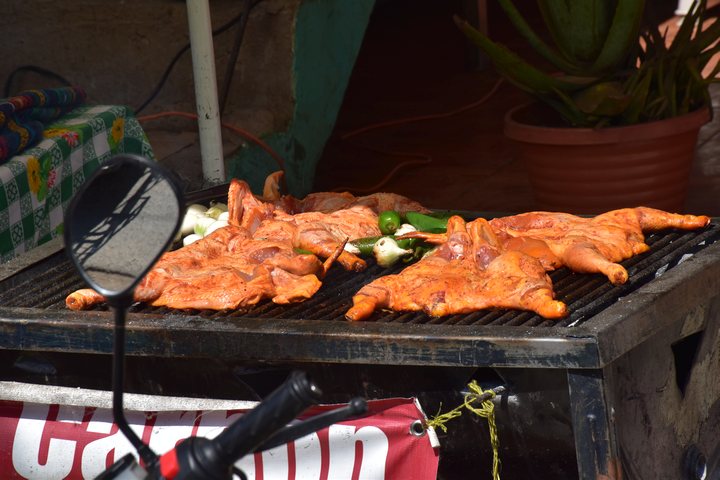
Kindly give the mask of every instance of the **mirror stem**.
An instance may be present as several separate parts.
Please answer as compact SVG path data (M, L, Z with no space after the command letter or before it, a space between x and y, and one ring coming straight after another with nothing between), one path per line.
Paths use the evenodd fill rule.
M132 298L127 299L120 299L112 305L115 312L113 365L112 390L113 388L113 414L114 420L121 431L137 451L146 466L152 466L157 462L158 458L156 454L143 442L131 428L124 415L123 401L125 356L125 321L126 311L132 302Z

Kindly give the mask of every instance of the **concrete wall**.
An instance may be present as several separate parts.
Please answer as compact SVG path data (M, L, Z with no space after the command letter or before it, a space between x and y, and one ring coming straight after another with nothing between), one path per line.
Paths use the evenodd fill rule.
M307 193L311 187L315 164L331 130L375 0L263 0L252 9L227 100L223 121L264 137L286 158L290 188L296 194ZM74 0L68 3L49 0L5 0L0 22L4 40L0 49L0 81L4 82L21 65L34 65L54 72L87 89L89 104L127 104L136 109L150 96L173 59L189 42L186 4L180 0ZM179 59L157 97L142 111L141 115L174 110L195 112L190 50ZM250 179L256 186L267 171L276 169L268 156L250 147L230 160L229 173ZM222 85L237 25L214 38L218 83ZM236 0L214 0L210 3L213 28L218 28L240 13L243 2ZM57 86L58 82L32 72L20 72L13 76L9 95L24 89ZM188 128L188 122L173 119L165 121L169 128Z
M101 104L125 104L136 108L149 97L176 53L189 43L186 2L174 0L74 0L70 2L43 0L7 0L0 22L4 39L0 61L0 80L4 81L17 66L30 64L49 69L88 90L90 102ZM226 121L241 120L244 127L254 131L270 131L285 128L292 117L292 42L294 19L300 0L264 0L253 9L234 74L232 90L228 100ZM195 111L190 52L186 51L176 64L160 94L141 114L172 110ZM213 27L217 28L241 12L242 1L214 0L211 4ZM234 37L235 28L215 37L216 62L219 80L223 77ZM24 73L15 76L11 93L27 88L37 88L53 82L38 74Z

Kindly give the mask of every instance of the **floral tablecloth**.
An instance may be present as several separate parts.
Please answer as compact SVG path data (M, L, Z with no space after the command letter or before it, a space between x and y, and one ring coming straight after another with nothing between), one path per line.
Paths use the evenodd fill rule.
M0 262L4 262L62 234L64 212L71 198L92 172L101 164L117 153L136 153L154 159L151 147L141 126L130 110L123 106L82 106L75 109L47 126L43 138L37 145L14 156L0 166Z

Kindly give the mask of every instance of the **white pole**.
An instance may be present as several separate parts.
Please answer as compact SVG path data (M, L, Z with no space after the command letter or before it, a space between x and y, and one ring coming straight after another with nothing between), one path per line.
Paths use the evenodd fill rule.
M225 173L221 132L221 122L220 118L211 21L209 4L209 0L187 0L188 19L194 79L203 175L206 184L212 185L225 182Z
M682 16L686 15L688 13L693 2L693 0L678 0L678 2L677 7L675 11L675 15Z

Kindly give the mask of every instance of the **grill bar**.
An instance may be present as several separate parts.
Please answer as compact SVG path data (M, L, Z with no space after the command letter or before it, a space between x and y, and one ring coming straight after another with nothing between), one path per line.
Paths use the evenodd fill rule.
M631 292L628 284L619 290L601 276L579 275L561 271L552 273L567 298L576 290L605 298L589 298L585 305L581 296L571 303L571 320L559 322L548 321L530 313L497 309L438 318L415 313L380 313L376 321L346 322L342 316L355 290L373 277L366 273L358 276L336 269L316 297L305 303L287 307L266 303L243 312L182 311L134 305L127 317L127 355L229 359L237 361L352 363L357 364L459 366L595 369L609 364L658 332L675 326L701 305L709 305L720 290L720 242L710 245L718 235L717 225L694 235L670 233L664 244L673 247L669 253L661 246L626 264L631 270L649 261L651 273L635 272L632 281L640 277L655 278L655 267L675 264L686 254L700 248L691 260L670 269L659 279ZM0 348L10 349L110 354L112 350L113 312L102 306L93 311L75 312L65 308L63 300L68 291L58 286L63 283L48 274L74 277L62 254L46 258L0 283ZM11 302L29 298L49 307L8 306ZM647 239L653 245L666 234ZM79 277L73 288L83 286ZM369 272L379 273L375 266Z
M381 312L376 314L373 320L384 323L442 325L451 326L507 326L540 328L578 326L619 299L657 277L657 272L671 268L688 255L693 254L720 238L720 227L714 223L702 232L667 231L650 235L646 240L652 249L623 263L630 275L630 281L624 285L612 286L603 275L576 274L564 268L550 274L558 297L568 305L570 313L568 317L559 321L549 321L529 312L499 309L484 310L468 314L434 318L418 312ZM335 268L328 275L321 290L312 299L293 305L276 305L271 302L264 302L252 308L235 311L187 311L186 314L216 319L249 317L254 318L300 320L345 321L344 313L351 305L352 295L364 285L380 275L400 272L402 265L386 270L372 263L365 272L359 274ZM64 300L68 293L85 285L61 252L50 266L43 264L38 267L42 272L30 270L0 284L0 305L51 310L65 309ZM135 305L132 312L158 314L178 313L178 311L164 308Z

